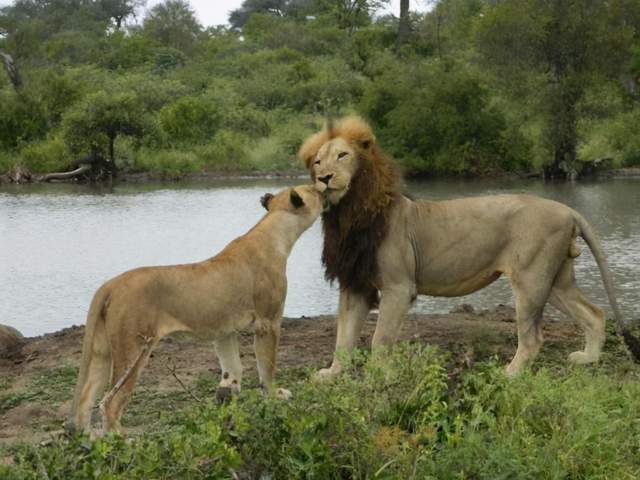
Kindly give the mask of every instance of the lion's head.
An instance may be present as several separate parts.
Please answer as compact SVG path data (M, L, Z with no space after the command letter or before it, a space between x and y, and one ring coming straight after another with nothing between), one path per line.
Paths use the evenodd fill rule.
M322 259L326 269L326 277L330 280L338 279L342 288L346 288L368 296L375 297L377 274L377 249L387 233L389 209L398 197L400 177L391 161L382 152L369 125L360 117L345 117L334 125L329 125L305 141L299 152L299 156L305 163L317 190L323 193L331 206L323 215L323 227L325 239Z

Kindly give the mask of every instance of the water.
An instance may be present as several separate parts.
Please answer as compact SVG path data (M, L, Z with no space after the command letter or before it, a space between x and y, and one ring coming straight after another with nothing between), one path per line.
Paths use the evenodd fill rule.
M0 323L14 326L28 336L51 332L75 324L83 324L92 295L103 282L123 271L140 266L194 262L213 256L232 239L248 230L264 213L258 201L261 195L305 180L221 180L196 184L120 185L112 189L70 185L0 186ZM599 233L609 258L622 309L628 318L640 318L640 181L620 179L593 183L550 184L534 181L426 181L408 183L407 189L413 196L435 199L494 193L527 192L562 201L584 214ZM288 264L289 291L284 315L294 317L336 313L338 292L324 281L320 258L322 243L319 221L296 244ZM413 308L418 312L446 312L459 303L469 303L478 308L488 308L500 303L513 303L508 281L502 278L490 286L470 296L454 299L420 297ZM607 304L597 267L586 247L582 245L584 252L577 262L578 283L590 299L603 307Z

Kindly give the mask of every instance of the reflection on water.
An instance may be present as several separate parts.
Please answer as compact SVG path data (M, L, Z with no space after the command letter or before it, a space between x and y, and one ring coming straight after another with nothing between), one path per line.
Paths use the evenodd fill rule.
M26 335L34 335L84 323L87 308L94 291L106 280L123 271L139 266L169 264L198 261L212 256L231 240L253 226L264 213L258 201L261 195L304 180L222 180L205 184L121 185L111 189L71 185L0 186L0 323L16 327ZM636 180L615 180L592 183L564 184L500 180L496 181L431 181L409 182L406 189L414 196L435 199L495 193L527 192L562 201L584 214L599 233L609 258L623 311L629 318L640 318L640 182ZM285 316L308 316L336 312L337 291L324 281L320 260L322 241L319 221L297 243L288 264L289 291L285 309ZM421 312L445 312L463 301L481 309L512 301L508 281L502 278L488 288L462 299L420 297L413 310ZM585 245L577 264L578 283L591 299L604 307L606 300L597 267Z

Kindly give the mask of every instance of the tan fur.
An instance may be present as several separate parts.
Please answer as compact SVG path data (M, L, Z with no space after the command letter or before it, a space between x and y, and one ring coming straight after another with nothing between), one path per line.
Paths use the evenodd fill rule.
M286 261L295 241L318 217L323 207L321 195L310 185L288 189L272 197L265 196L262 203L268 206L268 213L247 233L231 242L217 256L199 263L170 266L140 268L126 272L107 282L96 292L88 314L79 378L72 409L71 422L77 429L88 430L90 426L90 409L109 379L112 386L125 377L121 388L104 402L105 430L117 430L122 412L153 348L162 337L176 331L187 331L214 340L223 375L220 387L239 391L242 371L237 336L239 330L250 328L255 332L255 348L260 380L267 391L272 391L281 319L286 292ZM279 388L281 395L288 395L287 391ZM147 349L145 339L152 339Z
M570 354L570 360L576 363L597 362L604 340L604 312L584 298L575 284L573 261L580 253L575 243L577 235L584 238L597 260L616 319L622 325L605 256L588 223L575 211L560 203L528 195L499 195L443 201L416 201L400 196L388 204L384 217L386 221L385 233L376 251L376 276L371 279L380 296L378 324L373 339L373 347L393 344L401 330L403 318L417 294L453 297L467 295L490 284L502 275L509 276L515 296L517 313L518 349L507 370L509 374L515 374L534 359L542 343L541 319L544 306L548 301L581 324L585 331L586 349ZM358 202L352 197L351 186L359 183L358 176L368 174L366 166L382 158L375 142L363 149L361 140L375 138L366 123L357 118L348 118L337 125L333 135L323 131L310 138L300 150L300 155L309 169L317 189L324 193L332 207L323 217L325 226L331 212L340 212L346 200L354 210ZM352 349L356 343L361 326L372 305L366 293L352 288L341 281L336 349ZM319 371L320 378L337 374L342 369L336 355L331 367ZM364 212L372 202L367 196L361 204ZM378 189L378 196L384 197L386 189Z

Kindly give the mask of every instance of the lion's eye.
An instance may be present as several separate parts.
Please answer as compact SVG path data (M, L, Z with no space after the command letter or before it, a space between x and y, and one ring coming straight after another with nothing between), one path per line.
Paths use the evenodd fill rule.
M315 165L319 165L321 163L320 160L321 159L317 159L314 163Z
M340 153L339 153L337 158L340 159L341 159L348 155L348 152L342 152Z

